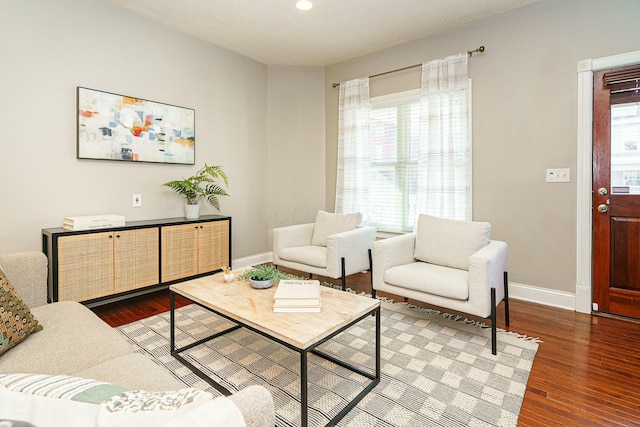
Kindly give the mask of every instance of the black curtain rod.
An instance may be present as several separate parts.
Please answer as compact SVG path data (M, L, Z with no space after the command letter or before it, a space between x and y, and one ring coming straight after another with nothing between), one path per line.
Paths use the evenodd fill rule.
M422 66L422 63L413 65L401 68L372 75L368 76L369 78L373 78L385 75L414 68ZM485 47L483 45L478 48L474 50L467 51L468 57L472 57L473 53L481 53L485 51ZM333 83L332 86L334 88L340 86L340 83Z

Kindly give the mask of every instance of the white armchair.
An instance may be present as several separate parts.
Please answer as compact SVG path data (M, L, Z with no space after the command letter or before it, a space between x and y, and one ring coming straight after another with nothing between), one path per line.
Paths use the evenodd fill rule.
M275 228L273 232L273 265L290 268L309 273L342 280L342 290L346 288L345 276L371 269L371 252L376 234L376 228L371 226L359 227L362 217L361 213L349 214L336 214L319 211L315 223L311 223Z
M492 342L492 353L496 355L496 305L505 300L505 322L509 326L508 281L506 266L508 247L506 243L489 239L490 223L458 221L433 217L428 215L420 215L416 232L381 240L375 242L373 252L372 285L374 298L377 290L480 317L491 319Z

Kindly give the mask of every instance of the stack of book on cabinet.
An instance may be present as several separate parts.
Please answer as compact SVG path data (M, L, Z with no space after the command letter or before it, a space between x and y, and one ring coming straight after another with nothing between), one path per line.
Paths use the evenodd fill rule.
M65 217L64 220L63 229L70 231L90 230L94 229L118 227L125 226L125 217L120 215L106 214L105 215L83 216Z
M280 280L274 295L274 312L321 312L320 287L320 282L317 280Z

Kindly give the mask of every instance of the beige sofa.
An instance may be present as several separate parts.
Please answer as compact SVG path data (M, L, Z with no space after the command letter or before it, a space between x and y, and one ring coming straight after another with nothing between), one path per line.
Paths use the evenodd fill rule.
M23 252L11 254L0 255L0 266L11 283L19 293L43 328L0 356L0 374L23 373L61 375L93 379L118 385L129 390L165 391L183 389L187 386L175 378L172 374L145 355L136 352L121 334L102 321L90 310L80 303L67 301L46 304L47 278L47 259L41 252ZM275 422L272 395L262 386L251 386L229 397L240 410L247 426L252 427L273 426Z

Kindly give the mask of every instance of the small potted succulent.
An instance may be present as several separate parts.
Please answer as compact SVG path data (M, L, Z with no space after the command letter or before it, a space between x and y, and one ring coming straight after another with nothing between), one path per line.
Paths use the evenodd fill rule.
M244 271L238 278L242 280L247 280L250 282L251 286L257 289L265 289L271 287L277 279L290 279L295 277L292 275L278 270L274 265L262 264L250 268Z
M179 194L186 198L185 211L185 215L187 219L195 219L199 218L199 201L204 198L215 208L220 211L219 197L229 196L228 192L217 181L222 180L224 187L228 187L228 178L221 166L211 165L205 164L195 175L181 180L175 180L167 182L161 185L169 187Z

